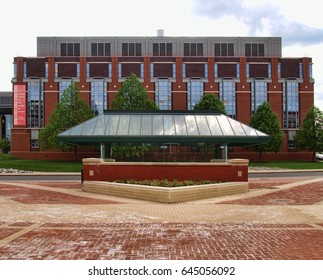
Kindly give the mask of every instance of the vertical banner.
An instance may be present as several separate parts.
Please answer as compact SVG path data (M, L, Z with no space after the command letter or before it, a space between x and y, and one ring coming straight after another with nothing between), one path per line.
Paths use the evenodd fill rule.
M24 85L14 85L14 123L15 127L17 125L26 126L26 86Z

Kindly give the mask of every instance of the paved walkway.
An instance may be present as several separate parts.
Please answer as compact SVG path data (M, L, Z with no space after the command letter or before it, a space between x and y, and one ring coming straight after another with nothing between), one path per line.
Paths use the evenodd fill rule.
M156 260L215 259L246 260L263 259L316 259L323 260L323 178L298 178L296 179L250 179L250 193L175 204L163 204L82 192L80 182L0 182L0 259L110 259L151 259Z

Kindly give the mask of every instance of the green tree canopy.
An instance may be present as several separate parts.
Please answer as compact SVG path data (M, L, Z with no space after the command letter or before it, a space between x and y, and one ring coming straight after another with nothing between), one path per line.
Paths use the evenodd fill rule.
M159 110L158 106L150 99L146 90L142 85L136 75L132 73L121 86L114 99L111 108L117 110L140 110L144 111ZM123 156L126 158L133 157L139 157L148 150L147 146L143 145L140 146L136 145L128 145L118 146L119 145L112 147L112 155Z
M194 106L194 110L198 110L215 111L219 113L226 114L226 110L224 105L215 95L211 94L205 94L199 102Z
M76 153L75 145L63 143L58 142L56 137L60 133L72 127L93 117L94 116L90 108L86 103L81 97L74 82L72 82L70 86L64 91L52 114L50 115L48 124L40 131L39 136L39 141L42 149L57 150L69 150L74 149L75 153Z
M317 107L313 106L307 113L302 125L298 132L296 133L295 140L295 144L297 149L305 149L309 150L313 152L313 162L315 159L315 152L323 152L323 112Z
M281 129L279 120L276 114L272 110L271 106L268 102L264 102L263 104L259 106L255 113L251 118L250 126L264 133L268 134L272 138L268 144L258 145L251 148L251 150L255 151L260 153L260 157L263 152L273 152L277 153L280 149L283 143L283 139L284 135Z
M112 109L121 110L158 110L158 106L150 99L146 90L142 85L136 75L132 73L126 80L122 85L115 97L112 103Z

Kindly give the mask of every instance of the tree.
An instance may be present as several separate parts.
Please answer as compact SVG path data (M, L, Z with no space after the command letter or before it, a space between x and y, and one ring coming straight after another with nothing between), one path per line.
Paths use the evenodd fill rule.
M145 111L154 110L159 110L158 106L150 99L146 90L142 85L136 75L132 73L126 80L122 85L115 97L112 103L112 109L121 110L141 110ZM112 154L121 156L126 158L135 157L139 157L143 155L143 153L149 150L148 146L142 145L138 146L128 145L118 146L112 147Z
M219 113L226 114L226 111L225 106L215 95L211 94L205 94L199 102L194 106L194 110L199 110L214 111Z
M268 134L271 138L270 143L266 144L259 145L249 148L254 151L259 152L261 158L262 153L267 152L273 152L277 153L280 149L283 143L283 139L284 135L280 127L280 123L278 118L276 114L272 110L271 106L268 102L264 102L263 104L259 106L255 113L251 118L250 126L264 133Z
M90 108L83 99L82 99L74 82L72 82L70 86L64 91L59 102L56 105L55 109L51 115L50 115L48 124L40 131L39 136L39 141L42 149L70 151L73 150L76 158L77 146L73 144L61 143L57 141L57 135L62 132L68 129L93 117L94 116Z
M158 106L150 99L146 90L138 79L136 75L132 73L126 80L122 85L115 97L112 103L112 109L121 110L158 110Z
M296 134L295 139L295 144L297 149L304 149L312 151L313 155L312 160L314 161L316 157L316 152L323 152L323 112L317 107L313 106L307 113L302 125L298 132Z

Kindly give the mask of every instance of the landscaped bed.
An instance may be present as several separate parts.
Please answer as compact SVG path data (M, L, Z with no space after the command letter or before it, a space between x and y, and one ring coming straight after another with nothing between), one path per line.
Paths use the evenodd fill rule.
M124 184L139 185L143 185L161 187L166 187L170 188L175 187L192 186L197 185L204 185L222 183L224 182L218 182L207 180L194 180L196 181L188 180L183 181L175 180L145 180L141 181L135 180L116 180L113 182L118 183Z

